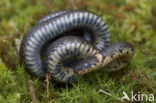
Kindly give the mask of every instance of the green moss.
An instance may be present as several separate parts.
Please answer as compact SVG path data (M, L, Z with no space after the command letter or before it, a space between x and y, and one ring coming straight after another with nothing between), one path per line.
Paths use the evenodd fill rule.
M62 84L55 81L51 80L49 86L49 101L53 101L56 103L117 103L121 102L116 99L117 97L121 98L123 96L122 91L124 90L129 96L131 91L132 91L150 94L155 92L156 90L155 82L156 78L156 63L155 65L156 57L156 32L155 30L156 18L153 14L152 8L155 7L156 1L154 0L123 0L119 1L113 0L114 1L106 0L91 0L87 2L83 0L76 0L76 4L79 9L89 10L96 13L101 16L106 23L107 23L111 33L111 44L121 41L127 41L134 45L135 49L135 54L132 63L122 70L114 73L109 73L103 70L96 71L83 76L80 76L79 80L74 82L70 84ZM31 80L34 82L34 86L36 91L36 96L38 103L44 103L47 101L46 92L46 86L44 80L36 77L30 76L19 63L18 58L19 54L16 49L15 42L15 38L22 39L28 30L36 23L38 19L47 14L51 12L51 5L56 10L67 9L71 9L69 3L66 1L61 1L55 0L52 2L48 0L31 0L27 1L23 0L1 0L0 3L1 8L0 11L0 57L4 63L0 62L0 103L19 103L17 102L27 103L32 101L30 97L28 81ZM98 93L99 89L105 90L113 96L108 96L102 93Z
M0 92L1 90L0 97L0 102L3 103L15 103L19 102L21 95L18 91L18 88L16 88L17 86L15 85L17 85L15 81L16 81L15 76L13 76L13 72L7 70L9 69L6 67L5 66L1 61L0 63Z

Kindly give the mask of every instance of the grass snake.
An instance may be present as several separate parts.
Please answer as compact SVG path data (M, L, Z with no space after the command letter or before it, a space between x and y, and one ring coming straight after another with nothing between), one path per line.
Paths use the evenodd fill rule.
M84 74L102 68L108 71L115 71L120 69L126 66L131 60L134 54L134 47L130 43L126 42L120 42L116 43L109 47L110 37L110 33L106 24L101 18L92 12L75 10L63 10L65 11L60 11L52 13L40 19L36 24L24 37L21 44L20 49L20 61L25 64L27 70L34 75L41 77L45 77L45 73L50 73L52 77L56 80L60 82L68 82L72 81L76 79L77 75Z

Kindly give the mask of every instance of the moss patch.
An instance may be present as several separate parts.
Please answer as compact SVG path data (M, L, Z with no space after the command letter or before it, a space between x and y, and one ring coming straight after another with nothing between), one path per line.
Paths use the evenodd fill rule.
M62 84L51 80L49 86L48 90L46 88L46 84L45 80L30 76L24 69L21 65L20 67L18 59L19 54L16 48L15 41L16 38L21 39L31 27L35 24L38 19L54 10L71 9L69 2L65 1L61 1L55 0L52 2L49 0L1 0L0 3L1 8L0 11L0 56L1 60L0 65L0 103L15 103L19 102L26 103L31 102L32 100L29 93L29 86L28 81L32 80L34 85L36 97L38 103L44 103L48 101L58 103L119 103L120 101L116 99L117 97L121 98L123 96L122 91L125 91L129 96L131 91L145 93L147 94L156 93L156 63L155 65L156 57L156 18L155 14L156 0L119 0L121 1L112 0L110 3L110 0L90 0L89 2L82 0L76 0L76 5L79 9L88 10L96 13L102 17L108 25L111 33L111 44L120 41L127 41L135 46L135 54L131 64L122 70L114 73L108 73L102 70L96 71L83 76L77 81L70 84ZM98 93L99 89L105 90L113 96L108 96L102 93ZM47 99L47 91L50 93Z

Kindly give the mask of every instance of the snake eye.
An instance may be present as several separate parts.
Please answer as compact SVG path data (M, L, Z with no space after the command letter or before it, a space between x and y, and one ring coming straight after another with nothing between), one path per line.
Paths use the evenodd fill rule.
M90 66L87 62L86 64L85 62L84 67L86 69L90 68Z

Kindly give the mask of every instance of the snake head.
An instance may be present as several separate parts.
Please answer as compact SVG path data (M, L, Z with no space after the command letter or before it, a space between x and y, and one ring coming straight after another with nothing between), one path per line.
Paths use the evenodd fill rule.
M75 74L84 74L95 70L99 69L100 66L103 58L104 57L100 54L96 54L95 56L91 57L90 57L87 59L81 62L77 65L76 66L74 69Z

